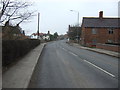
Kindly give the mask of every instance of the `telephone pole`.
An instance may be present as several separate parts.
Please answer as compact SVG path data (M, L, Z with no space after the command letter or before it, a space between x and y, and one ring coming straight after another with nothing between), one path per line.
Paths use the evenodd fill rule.
M38 37L36 38L40 39L39 30L39 19L40 13L38 13L38 29L37 33Z

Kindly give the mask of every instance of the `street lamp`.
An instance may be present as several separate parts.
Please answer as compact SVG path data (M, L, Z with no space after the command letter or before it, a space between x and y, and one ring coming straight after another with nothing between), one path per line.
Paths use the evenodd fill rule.
M77 17L77 25L79 29L79 11L74 10L70 10L70 11L75 12L77 12L78 16ZM77 30L77 40L79 44L78 35L78 28Z
M77 20L77 26L79 26L79 11L73 10L71 10L69 11L76 12L78 13Z

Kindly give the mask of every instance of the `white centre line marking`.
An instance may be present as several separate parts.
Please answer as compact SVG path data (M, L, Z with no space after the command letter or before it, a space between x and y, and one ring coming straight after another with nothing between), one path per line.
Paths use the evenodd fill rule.
M100 70L113 77L114 77L116 76L103 69L90 62L86 60L83 60L86 62Z
M77 55L71 52L68 52L71 54L75 56L77 56Z

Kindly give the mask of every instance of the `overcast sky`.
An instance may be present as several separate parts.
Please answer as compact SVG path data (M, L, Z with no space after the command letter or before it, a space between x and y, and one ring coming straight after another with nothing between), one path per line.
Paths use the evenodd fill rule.
M68 25L73 25L77 24L77 13L78 12L79 12L79 21L80 25L82 22L82 18L85 17L98 17L99 15L99 11L103 11L104 18L105 17L117 17L118 15L118 1L120 0L29 0L33 2L33 4L32 8L29 9L32 10L36 10L36 12L35 14L37 15L38 11L40 14L40 32L45 33L49 32L48 31L48 30L53 34L54 32L58 32L58 34L66 34L66 33L68 29ZM30 21L32 22L26 23L22 23L21 26L26 33L30 35L30 34L38 32L37 31L37 16L34 16ZM76 12L72 12L69 10L75 10Z

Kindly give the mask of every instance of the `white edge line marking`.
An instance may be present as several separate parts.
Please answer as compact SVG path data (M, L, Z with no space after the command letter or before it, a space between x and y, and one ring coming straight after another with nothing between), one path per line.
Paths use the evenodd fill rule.
M75 56L77 56L77 55L71 52L68 52L71 54Z
M64 48L61 48L66 51L68 51Z
M61 48L64 49L65 51L65 48Z
M113 77L114 77L116 76L103 69L97 66L90 62L86 60L83 60L86 62L90 64L100 70Z

